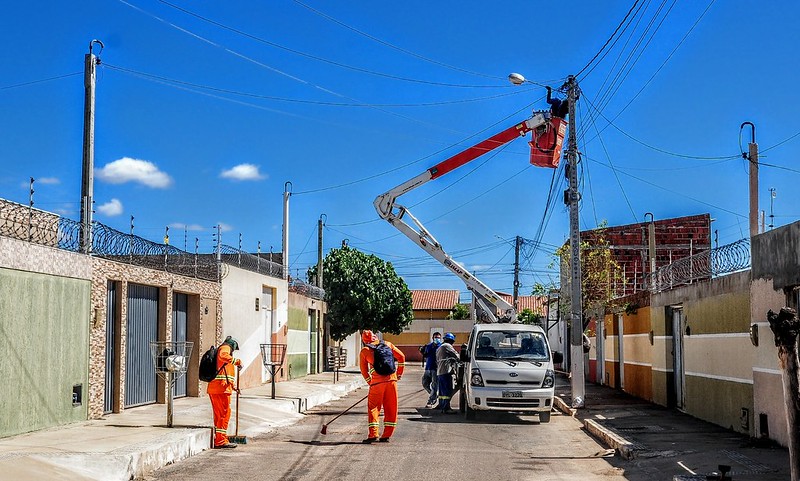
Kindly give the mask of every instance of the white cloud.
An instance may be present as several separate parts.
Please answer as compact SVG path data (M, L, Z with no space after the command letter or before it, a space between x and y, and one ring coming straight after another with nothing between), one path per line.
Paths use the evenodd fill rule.
M222 222L217 223L220 227L220 231L223 232L228 232L233 230L233 227L229 225Z
M101 180L113 184L120 184L130 182L137 182L152 188L164 188L169 187L172 183L171 177L167 174L159 170L157 166L152 162L125 157L106 164L103 168L95 169L95 175Z
M240 164L230 169L221 171L220 177L239 181L254 180L261 180L267 178L267 176L260 173L258 165L244 163L246 164Z
M179 229L185 229L188 231L202 231L206 229L198 224L171 223L169 226L170 228Z
M56 177L44 177L39 179L35 179L36 183L45 184L60 184L60 180Z
M123 212L123 206L121 202L116 198L112 198L110 201L104 204L100 205L96 208L98 212L107 216L111 217L119 215Z

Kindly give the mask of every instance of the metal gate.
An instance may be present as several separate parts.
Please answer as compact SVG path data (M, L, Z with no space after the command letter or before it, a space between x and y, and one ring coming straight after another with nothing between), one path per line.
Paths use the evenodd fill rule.
M174 292L173 298L172 341L185 342L187 335L187 322L188 300L188 295ZM173 397L179 397L186 396L187 388L187 379L186 375L181 375L175 382L173 389Z
M114 406L113 392L114 394L115 371L114 361L115 355L115 342L116 334L115 330L116 308L116 295L117 297L116 284L112 281L108 281L107 286L106 337L105 366L104 410L104 413L112 413Z
M129 407L156 402L156 385L157 377L150 349L150 341L157 341L158 317L158 305L159 289L155 287L133 284L128 284L128 293L125 378L125 407Z

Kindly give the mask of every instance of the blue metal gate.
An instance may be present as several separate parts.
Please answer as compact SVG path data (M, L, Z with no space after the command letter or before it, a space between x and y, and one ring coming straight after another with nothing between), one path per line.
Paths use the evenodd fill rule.
M128 293L125 386L125 407L129 407L156 402L157 384L157 377L150 349L150 341L157 341L158 317L158 303L159 291L157 287L132 284L128 284Z
M116 295L117 297L116 284L112 281L108 281L107 288L106 334L105 369L104 408L104 413L109 413L113 411L114 405L113 392L114 394L115 370L114 362L116 349L115 346Z
M187 322L188 300L188 294L173 293L173 313L172 336L172 340L178 342L185 342L187 334ZM183 374L175 383L173 390L173 397L179 397L186 396L187 384L187 377Z

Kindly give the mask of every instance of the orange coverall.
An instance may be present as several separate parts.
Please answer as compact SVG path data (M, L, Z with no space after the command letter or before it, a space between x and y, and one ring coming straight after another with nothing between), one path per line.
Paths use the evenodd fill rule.
M232 356L232 349L230 345L226 344L222 344L218 349L217 354L217 369L218 373L215 379L208 383L207 390L212 405L215 431L214 446L221 446L229 443L227 435L227 429L231 415L230 400L236 374L235 367L241 365L241 360L237 359Z
M381 375L376 373L373 368L374 360L374 350L366 346L360 351L359 364L362 375L369 385L368 406L368 429L370 438L378 438L380 423L378 418L382 407L384 412L384 428L382 438L391 438L397 424L398 404L398 397L397 382L402 375L404 370L405 355L399 349L389 342L384 343L392 349L397 365L397 371L389 375Z

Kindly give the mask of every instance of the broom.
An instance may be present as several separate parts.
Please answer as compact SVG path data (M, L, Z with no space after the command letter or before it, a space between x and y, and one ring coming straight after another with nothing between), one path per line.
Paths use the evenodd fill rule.
M328 426L330 424L341 416L346 413L357 405L364 401L370 395L368 394L349 407L344 411L336 416L327 423L322 425L321 434L326 435Z
M237 444L247 444L247 440L246 436L238 436L239 426L239 398L240 392L239 383L241 370L240 366L237 372L236 391L236 428L234 436L229 437L229 442Z

